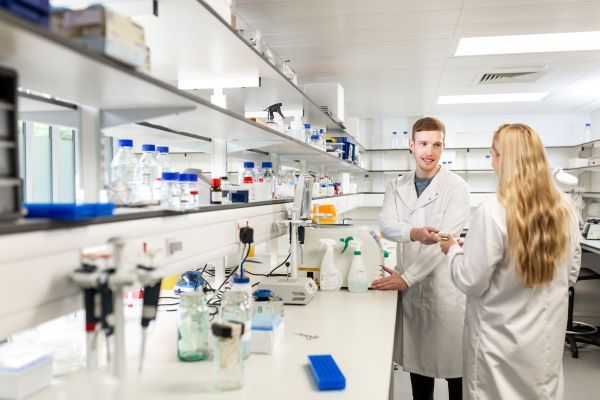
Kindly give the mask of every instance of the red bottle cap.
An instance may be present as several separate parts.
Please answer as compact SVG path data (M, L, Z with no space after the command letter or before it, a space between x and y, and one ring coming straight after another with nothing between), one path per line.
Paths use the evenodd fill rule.
M252 177L251 176L247 176L243 178L243 183L252 183L254 182Z
M219 178L211 178L210 182L212 187L220 187L221 185L221 179Z

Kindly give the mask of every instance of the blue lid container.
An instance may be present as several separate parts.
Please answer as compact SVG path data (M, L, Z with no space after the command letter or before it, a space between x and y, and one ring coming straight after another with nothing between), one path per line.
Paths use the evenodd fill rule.
M178 180L181 182L188 182L190 181L190 177L189 174L181 173L179 176Z
M26 218L43 218L67 221L76 221L113 215L115 207L114 203L92 203L86 204L64 203L32 203L23 205L27 210Z
M306 129L310 129L311 128L311 124L304 124L304 128Z
M245 284L250 282L250 279L247 277L242 277L236 276L235 278L234 276L233 283L236 284Z
M244 162L244 168L254 168L254 162Z
M147 152L155 152L155 145L151 144L143 144L142 147L142 151Z
M314 140L319 140L320 138L321 137L317 134L315 135L311 135L311 139Z
M272 168L272 162L262 162L262 168Z
M133 140L127 139L121 139L119 140L118 141L118 145L121 147L133 147Z
M198 175L196 174L189 173L191 174L187 174L189 178L189 181L194 182L198 182Z
M175 172L163 172L162 175L162 180L167 181L175 181L179 180L179 173Z
M156 149L157 152L163 154L168 154L169 152L169 147L167 146L157 146Z

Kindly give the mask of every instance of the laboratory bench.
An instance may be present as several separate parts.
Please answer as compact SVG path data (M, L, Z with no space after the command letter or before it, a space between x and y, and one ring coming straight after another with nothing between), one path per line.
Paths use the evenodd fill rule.
M176 312L160 312L148 334L144 366L142 372L138 372L138 343L128 347L128 377L119 384L109 375L84 369L64 377L55 378L51 386L31 396L30 400L56 400L81 398L114 400L135 399L151 400L156 399L288 399L387 399L390 383L397 295L396 291L370 291L363 293L353 293L344 290L333 292L318 292L309 304L302 306L287 305L284 310L285 342L271 355L253 354L244 362L245 382L242 389L218 393L211 387L212 361L184 362L177 361L176 348ZM318 391L308 366L308 355L331 353L346 379L346 389L339 391ZM318 338L309 339L302 335L312 335Z

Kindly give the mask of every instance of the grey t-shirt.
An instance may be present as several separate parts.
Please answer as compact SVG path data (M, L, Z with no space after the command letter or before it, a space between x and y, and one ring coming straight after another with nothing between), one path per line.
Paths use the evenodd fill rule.
M417 197L419 197L428 186L431 182L433 178L423 178L423 179L415 177L415 186L417 193Z

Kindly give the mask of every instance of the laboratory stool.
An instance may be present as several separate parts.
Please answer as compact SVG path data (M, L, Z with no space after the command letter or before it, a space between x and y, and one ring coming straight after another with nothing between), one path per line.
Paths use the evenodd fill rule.
M600 341L593 339L588 336L598 333L598 328L590 324L581 322L573 321L573 314L575 291L574 287L570 287L569 290L568 317L566 335L566 340L570 347L573 358L579 358L577 342L600 346ZM600 274L586 268L581 268L578 281L600 279Z

